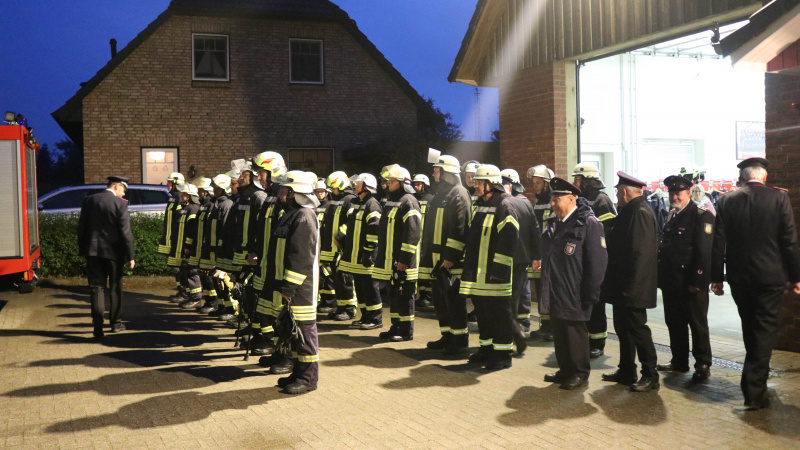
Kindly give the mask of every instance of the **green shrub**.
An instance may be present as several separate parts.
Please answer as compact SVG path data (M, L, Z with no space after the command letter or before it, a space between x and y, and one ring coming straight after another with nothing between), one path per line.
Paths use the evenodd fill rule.
M54 214L48 214L39 216L42 267L41 275L45 277L62 276L66 277L85 276L85 260L78 255L77 238L78 215ZM163 219L163 215L148 216L141 214L131 215L131 225L134 241L135 253L135 269L125 273L129 275L168 275L172 272L166 265L166 257L156 252L158 239L161 235Z

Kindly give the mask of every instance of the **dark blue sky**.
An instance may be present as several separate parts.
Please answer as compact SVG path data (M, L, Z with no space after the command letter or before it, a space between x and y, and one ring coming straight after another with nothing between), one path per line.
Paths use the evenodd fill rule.
M116 38L120 51L169 5L169 0L58 0L12 1L0 1L0 29L4 31L0 49L0 113L9 110L25 115L40 142L52 143L67 137L50 115L77 91L80 83L91 78L110 58L109 39ZM458 83L448 83L447 78L478 0L333 0L346 11L364 33L422 96L433 98L440 109L451 114L468 140L476 140L475 95L472 87ZM480 112L482 139L488 141L491 130L498 129L496 89L482 89Z

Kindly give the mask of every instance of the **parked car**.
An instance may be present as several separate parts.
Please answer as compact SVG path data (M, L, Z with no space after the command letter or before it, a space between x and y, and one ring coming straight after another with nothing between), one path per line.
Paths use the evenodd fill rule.
M40 214L79 214L85 198L106 189L106 184L90 184L88 185L70 186L57 189L40 197L38 201L38 209ZM148 185L130 184L123 198L129 201L129 212L134 213L155 214L164 212L170 195L165 185Z

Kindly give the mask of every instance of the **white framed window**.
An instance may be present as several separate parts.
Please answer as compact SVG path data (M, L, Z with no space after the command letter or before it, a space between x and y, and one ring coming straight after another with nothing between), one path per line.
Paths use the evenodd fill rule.
M323 40L301 39L290 39L290 69L289 77L291 83L310 84L324 84L323 70L324 66L323 49Z
M227 35L206 34L192 33L193 47L192 57L193 71L193 80L206 81L229 81L229 39Z
M144 147L141 149L142 155L142 179L144 184L165 185L168 175L173 172L178 172L178 149L174 147L166 148L154 147Z

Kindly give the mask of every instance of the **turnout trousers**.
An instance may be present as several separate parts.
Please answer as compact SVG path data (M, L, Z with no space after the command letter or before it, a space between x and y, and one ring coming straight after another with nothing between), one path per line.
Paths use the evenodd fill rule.
M433 280L432 286L433 300L436 315L439 325L441 334L444 336L449 333L455 336L468 334L466 297L459 295L460 279L456 279L452 286L445 291L437 280Z
M479 336L479 342L481 351L487 351L490 347L494 353L501 352L511 353L513 349L513 321L515 320L512 310L512 302L510 296L491 297L479 296L471 296L474 305L478 320Z
M592 311L590 319L587 323L587 328L590 340L590 349L604 350L607 336L607 320L605 303L601 301L594 305Z
M359 274L352 274L353 282L361 313L361 323L382 323L382 303L379 289L378 282L372 279L371 275Z
M531 303L531 293L527 270L529 266L526 264L516 264L513 266L512 283L512 288L513 310L516 314L516 319L524 329L530 329Z

